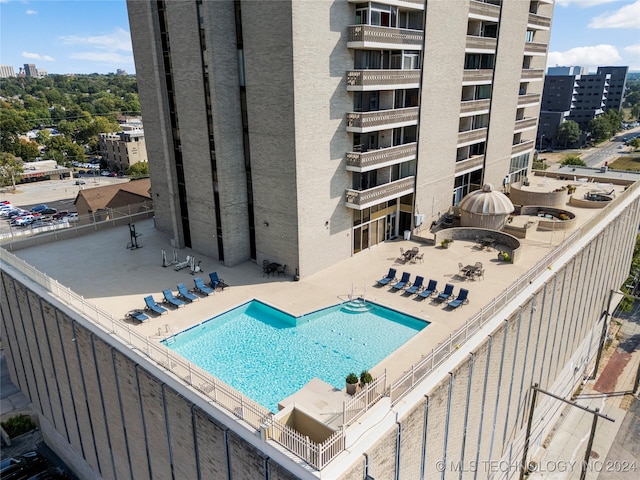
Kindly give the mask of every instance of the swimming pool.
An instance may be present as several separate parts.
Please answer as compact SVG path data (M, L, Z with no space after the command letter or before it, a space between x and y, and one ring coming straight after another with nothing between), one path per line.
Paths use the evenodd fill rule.
M312 379L316 377L340 389L344 388L345 378L349 372L359 373L371 368L427 326L429 323L366 301L365 308L360 304L341 304L298 317L294 317L258 301L254 300L164 340L166 346L272 411L277 412L277 402L297 391Z

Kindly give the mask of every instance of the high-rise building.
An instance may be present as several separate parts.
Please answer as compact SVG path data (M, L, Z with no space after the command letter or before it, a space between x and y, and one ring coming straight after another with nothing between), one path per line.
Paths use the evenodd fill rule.
M0 65L0 78L2 78L15 77L16 75L13 66L5 65Z
M541 180L528 182L553 1L494 1L392 0L374 4L343 0L294 1L196 0L176 2L130 0L128 4L149 158L153 207L114 212L109 220L65 234L59 231L10 243L0 251L0 324L11 378L39 412L43 436L82 478L342 479L516 478L523 475L562 413L563 402L597 369L620 286L627 279L640 218L640 185L635 174L583 169L546 172ZM283 407L275 413L167 347L183 327L199 338L212 317L253 299L302 315L327 306L350 309L390 306L425 328L371 369L376 379L350 398L341 385L312 380L287 398L276 392ZM132 318L147 298L191 277L175 254L177 272L166 263L164 248L169 245L205 259L206 270L223 272L229 288L139 325ZM390 267L439 280L437 289L468 289L467 305L455 308L428 296L422 301L372 286ZM266 354L251 351L256 333L239 328L230 332L247 349L237 365L250 358L269 360L296 382L301 366L274 348ZM267 258L299 267L298 283L266 278L255 261ZM475 227L430 229L432 221L457 222L458 215L445 216L462 196L460 220L476 215ZM246 369L230 376L275 393L271 377ZM352 347L370 349L355 334L341 351L328 346L316 356L350 358ZM424 264L400 260L397 245L423 249ZM509 198L481 183L503 184L521 213L509 217ZM68 260L81 249L92 268L70 269ZM314 359L292 327L287 342ZM487 272L473 280L463 274L467 267ZM217 352L200 344L199 354L209 361ZM535 398L535 385L555 395ZM453 238L456 242L446 251L435 246ZM385 242L406 232L410 241ZM132 248L140 233L146 248ZM132 237L125 256L124 231ZM354 296L354 281L364 284Z
M588 130L590 121L610 109L619 111L622 106L628 67L598 67L597 72L591 74L587 73L580 67L554 67L548 69L544 82L544 87L537 138L537 144L540 150L552 145L558 128L565 121L575 121L583 132Z
M309 2L129 2L129 9L140 97L145 121L151 176L158 207L157 226L173 234L176 245L194 248L231 266L252 259L260 261L286 251L285 263L297 267L301 276L309 275L372 246L409 232L419 235L441 219L466 194L486 183L514 182L527 174L534 145L553 5L551 0L538 2L458 1L454 11L448 2L411 0L376 3L328 1ZM159 193L172 190L175 197Z
M38 77L38 69L37 69L35 64L24 64L24 71L26 76L29 77Z

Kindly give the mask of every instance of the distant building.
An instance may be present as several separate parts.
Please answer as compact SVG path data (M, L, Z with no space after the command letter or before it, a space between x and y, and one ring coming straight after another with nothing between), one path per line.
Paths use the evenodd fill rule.
M121 69L117 69L115 74L121 76L128 75L126 71L127 70Z
M30 77L38 77L38 69L37 69L35 64L24 64L24 68L25 76Z
M143 179L122 183L91 188L84 188L80 190L74 202L76 210L81 218L89 218L93 221L101 221L113 218L112 210L151 202L151 186L149 178L143 178Z
M132 128L126 125L122 125L123 131L115 133L104 133L99 135L99 143L101 156L113 171L123 172L127 170L130 165L140 162L147 162L147 151L144 136L144 131L139 128Z
M0 78L16 77L15 71L13 66L5 65L0 65Z
M38 73L37 77L40 78L45 78L48 74L47 70L41 69L37 69L37 73Z
M581 67L553 67L548 69L544 82L539 124L536 140L536 145L540 150L554 145L554 138L559 126L565 121L571 120L576 122L583 132L588 130L589 122L609 109L620 110L622 103L626 82L628 67L598 67L597 73L589 74Z

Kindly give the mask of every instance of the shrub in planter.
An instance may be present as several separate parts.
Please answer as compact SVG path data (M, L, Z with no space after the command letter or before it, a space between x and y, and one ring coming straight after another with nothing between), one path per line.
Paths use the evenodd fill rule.
M1 423L2 427L6 432L10 438L13 438L30 431L36 428L36 426L31 419L30 415L21 414L10 418L5 422Z
M372 375L366 370L365 370L361 372L360 377L360 381L362 387L366 386L364 385L370 383L374 380L373 379Z
M356 374L352 372L347 375L345 380L346 382L346 388L347 394L351 395L355 394L357 386L359 380Z
M449 248L450 244L454 242L453 241L452 239L448 239L444 238L440 243L441 247L444 248Z
M498 259L503 261L505 262L509 262L511 261L510 256L507 252L503 251L500 251L498 254Z

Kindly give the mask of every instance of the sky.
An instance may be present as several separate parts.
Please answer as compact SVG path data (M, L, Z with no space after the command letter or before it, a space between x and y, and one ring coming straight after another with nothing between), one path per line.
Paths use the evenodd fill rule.
M125 0L0 0L0 64L13 66L16 72L26 63L32 63L50 73L66 74L115 73L118 68L130 73L135 73ZM552 28L547 66L582 66L593 72L599 66L629 66L630 71L640 72L640 0L556 0ZM454 4L455 0L441 0ZM529 0L502 0L508 2Z

